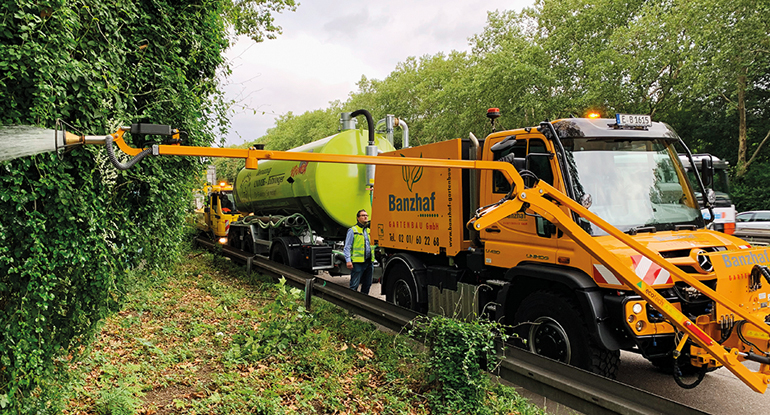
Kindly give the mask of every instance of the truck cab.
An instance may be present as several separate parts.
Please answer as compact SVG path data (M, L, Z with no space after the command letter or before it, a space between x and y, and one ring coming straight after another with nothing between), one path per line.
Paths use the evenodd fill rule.
M241 215L236 209L233 197L233 187L225 182L221 182L215 185L207 185L196 193L195 197L195 224L199 232L204 234L219 243L225 245L227 242L230 224L240 219Z

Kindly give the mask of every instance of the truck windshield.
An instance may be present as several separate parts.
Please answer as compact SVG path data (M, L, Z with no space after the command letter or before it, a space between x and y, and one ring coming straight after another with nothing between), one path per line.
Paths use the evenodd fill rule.
M235 205L232 191L227 192L222 192L220 195L220 201L223 212L231 212L235 211Z
M656 231L673 230L678 225L694 225L699 228L704 226L701 214L676 153L669 142L662 139L627 140L604 138L569 138L563 139L577 200L581 200L586 195L590 196L592 203L588 209L625 233L637 229L654 227ZM606 235L603 231L591 223L591 234L595 236Z

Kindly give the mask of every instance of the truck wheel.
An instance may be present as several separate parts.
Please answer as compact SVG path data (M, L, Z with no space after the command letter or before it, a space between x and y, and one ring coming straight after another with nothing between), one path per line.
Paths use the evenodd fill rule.
M245 235L243 240L242 243L241 250L246 252L252 255L255 254L254 245L254 243L252 239L251 240L251 235Z
M284 265L290 265L289 260L289 254L287 249L285 245L281 243L279 243L274 245L274 246L271 250L270 256L270 260Z
M300 240L296 237L279 237L274 239L270 249L270 260L287 266L294 267L297 263L297 250L292 247L300 244Z
M388 275L385 277L387 282L386 301L394 304L414 311L421 312L420 306L417 301L417 291L412 274L408 267L403 262L398 262L388 267L387 270Z
M514 319L517 334L526 342L526 346L531 352L578 367L609 378L615 378L619 364L620 350L612 351L594 343L584 322L579 308L563 295L548 291L538 291L526 297L519 307Z

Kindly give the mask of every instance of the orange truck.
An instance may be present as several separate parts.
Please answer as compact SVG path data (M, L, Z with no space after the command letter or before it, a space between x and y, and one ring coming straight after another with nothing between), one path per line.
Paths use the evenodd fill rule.
M327 162L349 166L332 173L358 175L357 191L368 192L371 202L371 238L384 269L381 286L388 302L422 312L466 318L488 318L506 323L518 334L522 346L536 353L610 377L616 374L621 349L640 354L657 366L672 368L678 385L695 387L709 370L724 366L754 390L763 393L770 382L770 277L768 249L752 247L736 237L707 229L695 191L677 154L677 146L688 155L689 151L672 127L643 115L618 114L614 119L569 118L518 129L494 132L481 140L472 137L383 152L368 148L376 144L371 119L367 114L369 141L354 146L368 155L336 153L316 145L285 152L256 149L219 149L157 144L150 149L132 149L122 138L134 128L126 127L104 139L109 154L114 144L136 159L147 156L199 156L243 158L246 166L235 183L236 207L253 207L261 196L274 198L275 209L305 209L306 223L316 220L320 231L295 229L297 233L289 243L285 237L259 239L238 221L242 233L227 243L254 253L258 250L292 266L294 256L310 260L316 246L328 257L349 215L343 211L336 226L319 206L335 192L318 197L320 183L298 182L298 177ZM750 370L743 361L759 362L758 370ZM695 381L684 380L685 372L695 373ZM293 168L277 167L276 163L295 163ZM160 126L149 126L144 131L161 131ZM377 166L372 176L363 166ZM66 137L90 143L89 137ZM696 190L706 193L700 178ZM346 133L360 141L361 133ZM361 205L348 207L354 213Z
M770 264L766 251L752 251L743 240L706 229L696 197L674 147L684 145L672 128L663 123L623 124L613 119L563 119L531 128L495 132L479 143L459 139L394 151L382 156L459 160L506 161L514 165L528 187L542 182L601 218L652 253L640 253L570 209L567 204L550 200L549 210L558 210L603 250L585 246L554 223L550 213L528 210L526 205L479 230L465 226L482 206L493 206L517 192L499 171L413 166L378 167L377 174L397 179L376 182L372 218L372 239L386 259L382 286L388 301L419 311L441 314L483 315L517 328L522 343L531 351L611 377L616 373L621 349L640 353L657 366L673 366L675 350L684 355L677 360L680 371L690 372L720 365L692 342L677 351L683 332L660 312L661 307L628 287L641 281L679 312L698 322L709 335L727 345L750 333L758 334L756 350L768 351L767 336L736 320L735 314L651 259L664 259L690 278L720 293L765 321L770 283L751 269L754 263L763 266ZM606 253L614 256L634 275L631 281L622 279L601 260Z

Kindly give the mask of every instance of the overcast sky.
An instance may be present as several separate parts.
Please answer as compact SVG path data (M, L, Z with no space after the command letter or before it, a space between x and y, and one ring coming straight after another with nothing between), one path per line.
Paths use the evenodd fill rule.
M533 0L404 0L341 2L337 0L301 0L297 11L276 15L276 23L284 29L277 39L256 43L246 38L241 39L226 53L234 70L225 89L228 98L236 100L239 108L232 118L232 127L226 144L241 144L266 134L267 129L273 127L275 118L291 111L296 115L327 107L329 102L336 100L345 101L363 75L370 79L383 79L408 57L469 50L468 38L482 31L486 23L487 11L521 9L532 4Z

